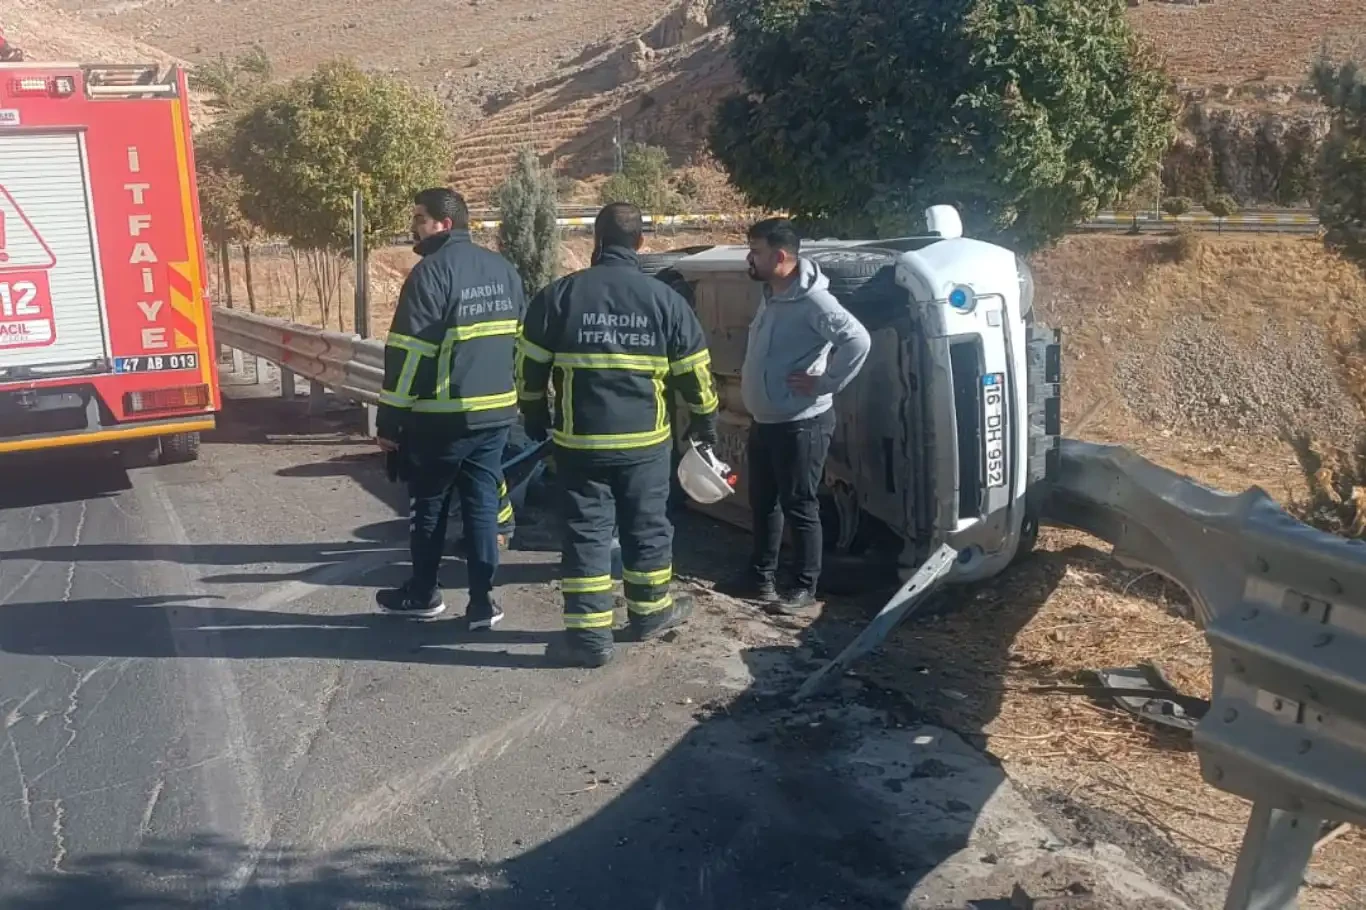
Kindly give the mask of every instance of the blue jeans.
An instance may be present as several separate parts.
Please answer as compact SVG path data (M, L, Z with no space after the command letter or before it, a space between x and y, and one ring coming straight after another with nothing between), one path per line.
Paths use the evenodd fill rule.
M409 590L419 600L437 590L439 569L446 541L447 523L453 496L458 492L468 570L468 583L471 601L486 599L492 590L499 560L498 541L499 484L502 480L502 459L510 428L502 427L455 437L413 439L409 450L409 489L411 509L410 542L413 572Z

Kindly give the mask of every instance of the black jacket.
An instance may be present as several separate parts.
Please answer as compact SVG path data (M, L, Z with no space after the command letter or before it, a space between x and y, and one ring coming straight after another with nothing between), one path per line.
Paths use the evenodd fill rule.
M500 255L472 243L468 231L455 231L426 238L414 248L423 258L414 266L403 285L386 343L384 379L378 414L379 436L398 441L406 430L454 434L503 426L516 422L517 412L513 370L515 340L526 309L522 283L516 269Z
M549 425L557 447L610 457L649 457L657 447L669 445L672 438L668 388L680 393L693 413L695 435L714 437L718 402L710 371L710 357L703 330L688 301L662 282L641 272L635 251L608 246L592 267L554 281L531 301L517 349L518 400L529 425ZM552 423L546 394L552 384L557 402Z

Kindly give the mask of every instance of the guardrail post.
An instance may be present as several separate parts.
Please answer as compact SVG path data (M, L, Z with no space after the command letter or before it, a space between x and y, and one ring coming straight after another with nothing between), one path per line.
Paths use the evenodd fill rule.
M377 421L377 405L365 404L367 435L372 439L378 436Z
M286 400L292 400L296 398L297 394L297 390L295 374L282 366L280 368L280 379L282 398Z
M309 385L309 413L312 415L320 415L325 413L327 404L327 394L325 384L315 380L310 380Z
M241 349L233 348L231 351L232 371L240 375L245 372L245 357L244 353Z
M1271 807L1263 802L1256 802L1249 821L1224 910L1294 910L1297 906L1297 896L1319 833L1317 820Z

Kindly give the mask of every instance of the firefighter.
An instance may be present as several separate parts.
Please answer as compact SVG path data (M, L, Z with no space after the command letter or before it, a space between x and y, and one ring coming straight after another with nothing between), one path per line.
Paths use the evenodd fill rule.
M611 550L614 524L618 530L622 555L624 592L633 638L649 639L686 621L693 609L692 598L671 593L673 528L666 511L670 494L672 436L669 390L680 392L692 412L688 433L698 440L715 443L718 400L709 369L710 357L702 327L688 302L667 285L641 272L637 253L643 241L642 211L626 202L605 206L595 218L595 246L590 267L554 281L531 301L517 351L518 400L532 439L553 438L566 518L561 558L565 632L549 654L573 665L601 667L613 658L613 588ZM554 389L553 417L548 392Z
M414 200L412 227L420 260L404 282L385 348L385 375L378 413L378 444L387 451L396 452L405 472L410 495L412 576L401 588L382 591L376 597L383 611L423 619L435 618L446 610L438 579L452 497L458 494L468 570L469 602L465 618L471 630L493 628L504 616L492 594L498 562L498 527L511 521L511 504L505 500L502 460L511 425L518 419L513 373L514 344L525 310L523 286L515 268L500 256L471 242L467 204L459 194L444 187L419 191Z

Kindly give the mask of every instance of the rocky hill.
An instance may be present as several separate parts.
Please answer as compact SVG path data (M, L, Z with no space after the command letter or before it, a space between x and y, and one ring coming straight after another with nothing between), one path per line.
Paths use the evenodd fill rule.
M679 164L701 153L710 109L736 82L726 54L728 36L711 0L642 0L628 5L589 0L301 0L286 5L270 0L55 0L68 13L52 40L66 33L79 45L83 31L137 36L191 62L262 45L285 74L302 71L331 56L346 55L438 90L461 129L454 176L478 196L502 178L514 147L529 140L567 176L582 177L601 170L610 162L613 136L665 145ZM1245 202L1294 204L1304 199L1302 174L1327 123L1302 84L1309 65L1322 46L1335 53L1356 51L1366 30L1366 0L1128 0L1134 24L1155 43L1188 98L1181 140L1168 163L1168 183L1198 197L1211 180L1233 189ZM8 5L31 19L38 0L0 0L0 16Z

